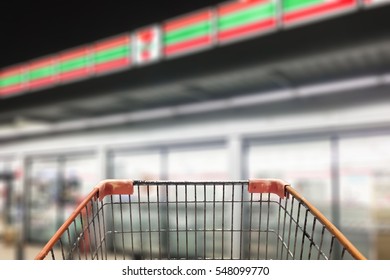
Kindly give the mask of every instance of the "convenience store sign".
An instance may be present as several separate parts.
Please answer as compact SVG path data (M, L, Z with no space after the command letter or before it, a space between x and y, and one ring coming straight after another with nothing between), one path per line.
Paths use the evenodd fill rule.
M90 52L88 47L81 47L76 49L67 51L60 54L58 59L59 79L62 82L66 82L76 80L87 77L90 73L90 65L91 65L89 57L89 52Z
M217 12L218 18L217 22L218 30L218 42L223 43L234 41L258 35L267 31L275 29L277 25L277 21L276 16L277 16L276 1L272 0L253 0L251 1L236 1L219 6Z
M213 39L213 28L212 24L213 16L211 9L208 9L165 22L163 25L163 33L164 55L167 57L171 57L186 54L208 48L212 45Z
M19 93L25 90L25 83L24 85L25 78L24 73L25 71L23 66L17 66L5 69L0 72L0 96L7 95L9 95Z
M350 11L357 8L357 0L282 0L282 4L283 14L282 18L283 24L287 26L305 22L313 20L317 20L326 17Z
M160 59L161 55L160 28L156 24L152 26L146 27L139 30L135 33L135 61L140 65L148 64L156 61Z
M27 69L28 84L28 88L34 90L40 88L46 87L51 85L55 82L56 76L55 56L51 56L46 58L37 60L29 64Z
M129 67L133 63L132 57L131 38L129 34L127 34L112 38L108 39L98 42L93 46L92 57L93 69L96 74L107 73L105 72L114 71Z
M277 30L281 26L289 27L356 10L360 8L377 6L381 4L389 4L390 0L349 0L234 0L166 21L161 24L157 24L80 47L36 60L0 70L0 97L41 89L52 86L107 74L121 70L128 69L134 65L143 65L181 55L188 54L216 46L262 35L268 32ZM358 1L363 4L358 6Z

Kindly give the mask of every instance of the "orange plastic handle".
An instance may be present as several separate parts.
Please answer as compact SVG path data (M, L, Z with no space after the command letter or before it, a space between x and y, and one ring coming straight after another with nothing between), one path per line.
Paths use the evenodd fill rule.
M286 186L289 186L289 184L279 179L251 179L250 181L249 179L248 191L251 193L272 193L276 194L281 198L285 198L286 194L285 190Z
M133 194L134 190L133 185L133 181L131 180L118 180L112 179L114 180L105 180L98 184L95 188L99 189L98 190L98 194L97 196L101 202L105 196L115 194L119 195L126 194L130 195Z

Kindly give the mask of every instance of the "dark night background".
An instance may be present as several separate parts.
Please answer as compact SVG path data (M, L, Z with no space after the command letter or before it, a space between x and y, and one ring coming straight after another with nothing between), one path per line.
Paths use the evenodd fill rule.
M157 23L179 15L226 1L216 0L198 0L194 1L172 0L113 1L58 0L53 1L41 0L34 1L0 1L1 50L0 63L0 68L60 51L124 32L130 31L148 24Z

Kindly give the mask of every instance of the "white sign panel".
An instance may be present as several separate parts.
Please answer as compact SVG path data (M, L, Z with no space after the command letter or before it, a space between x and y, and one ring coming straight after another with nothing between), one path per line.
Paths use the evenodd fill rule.
M161 34L159 26L151 26L147 27L138 30L135 34L135 59L136 63L141 65L151 63L157 61L161 56Z

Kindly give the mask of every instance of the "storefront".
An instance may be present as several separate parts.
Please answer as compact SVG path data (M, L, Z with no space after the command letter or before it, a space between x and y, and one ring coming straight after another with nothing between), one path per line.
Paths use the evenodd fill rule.
M371 100L365 99L355 105L349 102L351 95L341 96L335 102L326 97L308 99L300 104L294 102L272 105L272 114L269 107L255 106L237 110L223 110L205 115L193 115L180 118L168 118L79 132L8 142L1 147L0 154L15 156L15 166L23 166L24 197L26 203L24 230L27 242L45 242L70 213L77 203L96 183L105 178L129 178L143 180L220 180L273 177L281 178L290 183L332 220L368 258L389 258L388 251L384 247L389 237L390 173L390 117L386 112L390 112L390 102L371 92ZM151 192L149 199L164 199L164 195ZM0 201L4 205L4 194Z

